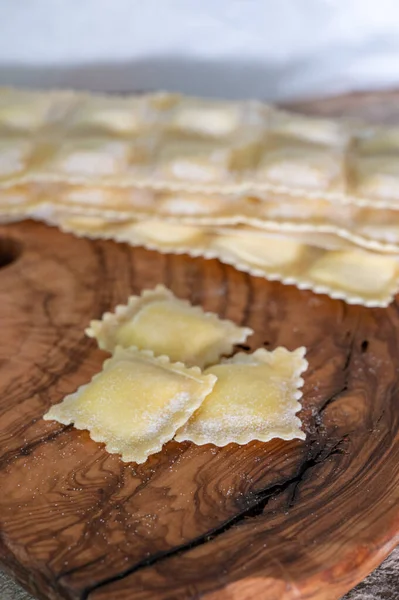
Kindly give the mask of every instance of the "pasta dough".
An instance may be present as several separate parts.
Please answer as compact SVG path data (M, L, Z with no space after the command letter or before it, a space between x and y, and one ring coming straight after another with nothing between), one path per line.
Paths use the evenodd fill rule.
M163 444L172 439L177 431L201 404L206 395L211 392L217 376L210 374L202 374L198 367L187 368L180 363L172 364L166 356L155 358L151 351L139 351L135 348L124 349L118 346L113 356L104 363L102 371L93 377L92 381L64 399L61 403L54 406L44 415L44 419L57 421L66 425L73 423L77 429L87 429L94 441L105 443L107 452L121 454L122 460L143 463L148 456L161 450Z
M249 335L253 333L251 329L237 326L229 320L221 320L216 314L204 312L201 308L190 305L187 301L176 298L173 293L159 284L154 290L146 290L139 296L131 296L127 304L118 306L114 313L105 313L102 319L92 321L86 332L88 336L96 338L101 348L112 352L117 344L126 347L133 346L151 350L157 355L166 354L173 361L180 361L187 365L196 365L201 368L218 361L222 355L231 353L235 344L243 343Z
M308 289L321 294L328 294L331 298L341 299L350 304L359 304L371 307L382 307L388 305L399 288L399 256L370 252L357 247L351 242L327 234L286 231L263 230L246 227L203 228L203 235L189 240L193 227L186 225L173 225L179 229L181 241L187 235L189 241L165 242L165 236L157 237L158 221L148 222L143 228L143 222L129 221L113 224L95 219L93 224L87 222L87 218L76 217L58 221L61 229L94 238L110 238L136 246L141 245L149 249L179 254L186 253L193 257L200 256L210 259L215 258L240 270L255 276L296 286L300 289ZM376 270L381 270L380 275L374 275Z
M131 186L156 190L240 195L285 194L292 199L317 198L339 204L399 207L399 172L396 166L399 146L397 130L385 127L373 128L360 122L314 118L279 110L259 102L249 101L227 102L180 96L176 94L150 94L137 97L119 97L67 92L36 92L2 89L0 93L0 146L12 136L19 136L19 143L34 143L33 153L22 152L17 161L8 159L9 165L1 182L2 187L37 181L46 186L54 181L89 185L113 185L119 188Z
M396 209L362 208L348 204L339 208L327 200L305 198L294 201L283 195L265 199L221 194L213 195L184 192L159 192L154 190L129 187L125 189L99 186L79 186L54 184L44 191L39 184L35 190L32 185L24 187L29 196L36 196L35 202L22 203L15 207L12 200L17 186L0 190L0 201L4 214L11 213L17 218L34 218L54 223L69 217L97 217L112 222L132 220L142 221L141 225L137 224L135 228L138 234L141 228L143 234L173 244L201 237L201 227L210 227L239 225L261 229L295 233L304 232L335 236L369 250L385 253L399 253L399 213ZM102 168L94 163L93 168ZM180 236L182 232L187 240Z
M0 220L4 222L26 218L40 219L82 236L108 238L161 251L215 258L251 274L367 306L387 306L399 286L399 130L340 120L314 118L283 111L255 101L228 102L193 98L168 93L118 97L68 92L33 92L6 89L0 90ZM332 255L331 243L347 253ZM356 245L368 251L363 254L352 248ZM279 234L283 242L271 239L272 234ZM324 235L328 241L315 243Z
M291 352L283 348L278 348L272 352L260 348L252 354L239 353L217 365L207 368L204 373L216 375L217 379L214 388L191 418L177 433L175 437L177 441L190 440L200 445L210 443L222 446L232 443L245 444L252 440L268 441L276 437L288 440L295 438L305 439L305 433L300 429L301 423L296 414L301 408L299 401L302 395L300 388L304 383L300 375L307 367L304 347Z

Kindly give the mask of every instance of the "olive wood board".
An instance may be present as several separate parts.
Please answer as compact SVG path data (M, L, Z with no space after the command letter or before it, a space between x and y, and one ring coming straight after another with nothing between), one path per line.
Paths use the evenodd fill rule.
M376 567L399 541L399 301L385 309L368 309L250 276L213 260L161 254L112 242L79 239L42 224L29 221L0 226L0 563L38 599L51 600L337 600ZM244 349L307 346L309 365L305 378L302 418L308 439L218 447L171 442L144 464L123 463L117 455L110 455L85 432L41 419L46 410L97 373L107 355L83 334L88 322L134 294L162 282L179 296L255 330Z

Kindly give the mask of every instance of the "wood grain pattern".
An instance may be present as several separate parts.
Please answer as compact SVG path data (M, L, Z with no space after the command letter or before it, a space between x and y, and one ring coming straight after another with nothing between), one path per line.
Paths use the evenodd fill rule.
M399 541L399 302L386 309L365 309L252 277L214 261L162 255L109 242L80 240L43 225L28 222L0 227L0 413L0 559L28 590L41 599L90 600L181 600L191 598L256 600L336 600L375 567ZM182 297L255 330L249 348L307 345L310 367L305 378L303 418L308 435L306 441L259 443L221 448L171 442L144 465L124 464L90 439L87 433L40 419L49 406L91 378L107 355L82 333L90 319L126 300L127 296L162 282Z

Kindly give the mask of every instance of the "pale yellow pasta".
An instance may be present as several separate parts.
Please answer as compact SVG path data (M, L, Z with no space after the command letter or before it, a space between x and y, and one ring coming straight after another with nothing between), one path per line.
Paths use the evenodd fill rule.
M383 243L385 249L388 245L392 246L392 253L399 253L399 223L397 219L393 219L384 223L364 223L358 226L358 230L359 236L363 235L370 239L377 240Z
M399 154L399 148L397 155L387 156L366 156L359 158L356 164L356 177L359 192L365 196L382 198L387 200L399 198L399 168L398 164Z
M73 106L75 102L75 95L69 92L52 92L44 93L10 88L6 88L0 91L0 131L5 130L7 136L13 133L20 135L24 133L28 134L33 134L51 122L58 120L64 116L68 110L68 108Z
M204 373L216 375L217 380L212 391L190 419L177 433L175 437L177 441L189 440L199 444L212 444L223 446L232 443L245 444L252 440L268 441L273 438L291 439L296 438L305 439L305 434L301 428L301 420L295 415L301 408L299 401L302 395L300 389L304 383L301 374L307 369L307 362L304 357L305 347L290 352L284 348L278 348L272 352L260 348L252 354L239 353L229 359L223 360L221 364L206 369Z
M249 232L238 235L233 231L231 234L221 233L214 239L214 246L222 251L228 251L252 265L265 267L273 269L286 269L301 259L305 253L306 247L302 242L286 237L275 237L265 236Z
M33 187L27 188L23 186L15 187L3 189L0 189L0 221L2 222L17 221L25 218L33 214L40 216L40 208L42 203L40 200L40 192ZM47 220L48 210L44 218Z
M202 368L207 365L216 363L222 355L231 353L235 344L243 343L252 332L249 328L239 327L229 320L222 320L216 314L203 311L201 307L191 305L186 301L179 299L169 290L159 284L154 290L144 290L140 296L131 296L126 305L118 305L114 313L105 313L101 320L93 320L86 332L89 337L94 337L101 348L112 352L117 345L125 347L135 346L153 351L157 355L168 355L172 361L180 361L187 365L196 365Z
M266 148L257 166L257 176L260 181L267 179L278 185L285 185L288 180L293 186L301 189L313 189L321 192L332 187L338 189L344 186L343 171L343 161L334 149L329 149L324 146L296 140L290 142L283 138L275 141Z
M354 124L337 120L317 118L317 117L291 113L286 111L278 110L273 110L270 114L270 130L275 133L289 137L333 147L345 146L349 140L351 129L354 128Z
M331 298L341 299L350 304L360 304L371 307L388 305L399 288L399 254L381 254L357 248L352 242L330 234L299 232L291 230L264 230L241 227L204 228L202 237L190 238L191 226L179 225L182 240L187 226L187 242L167 242L143 234L143 227L139 236L135 221L111 224L99 218L97 228L89 227L84 219L78 218L60 219L59 224L64 231L94 238L111 238L135 246L139 245L165 253L188 254L193 257L202 256L209 259L216 258L252 275L296 286L300 289L308 289L321 294L328 294ZM374 277L372 273L376 269L381 269L381 275ZM152 226L148 221L146 228L150 231Z
M82 101L75 111L71 120L71 129L87 131L102 131L116 134L129 135L136 133L142 129L145 116L145 107L141 98L125 98L109 96L93 97L89 97Z
M178 101L173 105L173 110L168 116L166 127L184 134L194 134L203 138L207 136L214 138L234 139L237 133L242 134L249 131L259 131L267 126L270 108L265 104L254 101L238 102L179 96Z
M93 237L107 237L152 249L215 258L252 274L369 306L386 306L398 288L399 222L399 128L373 127L361 123L308 117L276 109L258 102L206 100L165 93L118 97L67 92L39 92L5 89L0 90L0 190L0 215L2 221L32 218L59 225L65 230ZM324 251L342 250L351 249L340 260ZM270 242L271 234L285 235L286 242ZM381 276L373 278L371 272L381 259ZM364 274L351 275L359 263ZM351 248L356 245L370 252L362 254ZM386 253L386 258L372 259L373 254ZM21 199L21 189L29 195L28 202ZM233 234L221 231L220 227L232 227ZM264 229L264 238L250 235ZM318 242L325 235L328 242Z
M31 202L34 198L34 193L22 187L19 188L14 188L2 190L0 188L0 208L6 210L7 208L14 209L12 208L24 207Z
M232 103L228 104L220 101L208 101L207 103L191 101L173 114L171 121L171 127L181 131L188 131L200 134L207 134L216 137L230 135L239 127L241 118L240 106L236 103Z
M23 171L27 168L29 159L33 151L33 144L26 140L19 138L12 138L10 139L0 140L0 178L18 173Z
M168 245L184 244L188 243L197 242L204 237L204 228L187 225L182 225L175 223L170 223L159 221L148 221L144 220L137 222L134 226L134 231L136 235L157 243Z
M185 423L211 391L216 380L213 374L203 375L198 367L187 368L180 363L172 364L166 356L155 358L149 350L141 352L134 348L124 349L117 347L113 356L104 363L103 370L93 378L90 383L80 388L73 394L68 396L59 404L52 406L44 416L45 420L55 420L64 424L73 424L78 429L87 429L94 441L103 442L108 452L121 454L122 460L142 463L151 455L161 450L163 444L172 439L178 429Z
M86 216L78 215L74 216L73 213L70 218L66 219L64 223L69 223L71 226L70 232L74 227L81 228L86 231L88 237L90 237L91 232L95 236L97 235L102 238L108 236L103 236L104 230L104 218L97 216ZM112 228L112 233L111 237L115 236L118 227L125 227L125 221L114 220L116 221L107 220L108 226ZM58 216L56 212L54 216L56 223Z
M104 209L111 209L116 212L123 211L130 211L134 209L145 208L150 212L154 204L153 195L150 191L142 190L127 191L113 188L99 187L69 186L63 189L55 188L53 194L58 193L61 200L60 204L65 211L78 207L83 213L87 207L98 209L99 213L103 214Z
M212 238L212 247L216 250L215 254L221 261L231 264L256 276L261 276L288 284L294 284L301 289L310 289L317 293L325 293L334 298L342 299L351 304L363 304L367 306L385 306L391 302L399 287L399 257L369 252L356 248L342 240L337 242L335 249L333 240L329 249L330 239L325 235L325 249L323 236L310 234L302 236L286 235L264 236L248 231L237 231L235 235L227 235L228 245L224 233ZM315 245L304 244L306 238Z
M316 281L331 286L340 286L345 285L346 289L366 296L371 296L377 293L382 289L387 288L394 279L398 277L398 259L392 257L364 253L360 251L347 250L328 253L316 260L309 271L310 276Z
M26 157L26 170L9 170L0 183L1 187L36 181L48 186L55 180L65 184L74 183L93 186L135 187L163 191L241 195L282 194L292 199L326 199L336 205L348 204L377 207L399 207L399 174L396 165L399 152L399 136L397 128L371 127L363 123L310 117L284 111L253 101L228 102L180 96L175 94L154 94L118 97L67 92L38 92L4 89L0 91L0 138L7 140L16 135L34 144L34 156L41 156L39 161ZM88 144L90 148L78 149L80 144Z
M114 141L105 139L101 140L88 138L83 140L71 141L65 142L54 157L50 165L50 171L56 175L61 176L87 176L97 177L114 175L127 168L132 151L128 144L120 141Z
M152 239L154 243L170 244L198 242L203 233L203 227L242 225L272 231L297 234L304 233L335 236L369 250L390 254L399 253L399 212L393 209L382 209L362 208L350 205L342 205L339 211L330 201L307 198L293 202L284 197L264 200L248 197L196 194L185 192L157 192L149 189L81 186L61 186L55 183L44 192L40 183L36 186L40 192L35 191L32 185L26 185L25 189L32 198L18 209L12 199L15 195L14 191L23 186L0 189L0 202L4 207L3 212L6 216L8 209L10 214L53 222L64 220L89 217L105 219L109 222L137 221L134 226L136 239ZM7 196L11 200L7 206Z
M237 199L220 195L215 195L193 194L181 192L173 193L156 193L151 207L153 213L167 217L176 217L181 221L184 217L186 220L190 218L195 219L194 223L201 218L201 222L203 222L203 218L209 216L212 220L220 214L229 214L237 209ZM147 212L151 213L151 210Z
M180 225L205 226L245 225L264 229L284 232L334 235L366 249L389 253L399 253L399 212L393 209L365 208L343 204L338 211L334 204L326 200L305 198L294 201L284 196L264 199L224 195L208 195L185 192L158 192L151 189L84 186L66 186L55 184L44 193L38 211L33 204L30 210L22 210L20 215L46 220L47 215L94 217L104 218L112 222L136 219L145 222L136 226L135 236L152 237L154 242L167 243L168 238L174 243L181 242L180 233L186 236L190 229L183 230ZM48 207L47 212L43 212L43 203ZM195 236L202 235L197 228ZM195 230L191 228L190 239ZM149 228L145 221L152 224Z
M229 176L230 172L236 173L246 169L252 163L259 152L259 140L250 137L241 139L234 144L229 143L219 140L215 141L211 139L199 139L188 140L177 137L163 140L158 153L158 164L156 165L155 178L164 178L168 180L185 181L193 183L210 183L224 179Z

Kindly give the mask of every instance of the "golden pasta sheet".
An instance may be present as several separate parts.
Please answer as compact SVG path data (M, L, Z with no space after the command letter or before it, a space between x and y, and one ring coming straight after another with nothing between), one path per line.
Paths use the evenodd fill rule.
M116 224L98 223L92 228L86 219L70 218L58 222L62 230L94 238L110 238L136 246L140 246L166 253L186 253L194 257L216 258L252 275L278 281L288 285L295 285L300 289L306 289L354 304L360 304L371 307L381 307L389 305L399 288L399 255L381 254L364 250L336 237L318 233L299 234L265 231L242 227L211 228L172 224L160 221L134 221Z
M304 199L293 202L283 197L275 200L260 202L251 215L244 219L237 220L236 222L259 227L267 228L271 226L290 227L292 231L302 231L326 233L335 235L367 249L390 253L399 252L399 211L395 209L381 208L361 207L350 205L337 206L329 201L317 199Z
M81 96L71 91L50 91L46 92L9 88L0 88L0 135L9 138L26 138L30 135L35 141L49 135L52 126L60 128L62 121L67 118L69 112L73 111Z
M399 127L369 127L358 133L353 142L353 149L350 157L349 168L353 183L361 196L374 201L374 205L389 206L398 203L399 195L399 169L398 165L399 153Z
M258 195L263 193L284 194L293 198L327 199L335 203L380 207L399 206L398 128L371 127L364 123L311 117L279 110L256 101L225 101L195 98L166 93L124 97L65 92L32 92L4 89L0 91L0 185L4 187L34 181L49 184L55 182L95 186L109 185L216 194Z
M17 220L26 218L32 212L33 212L37 205L35 195L26 190L24 187L6 189L0 189L0 222L6 222L10 220Z
M77 429L87 429L94 441L105 443L107 452L121 454L122 460L140 463L145 462L148 456L161 450L163 444L172 439L177 431L191 416L211 391L216 380L216 376L209 374L202 374L198 367L187 368L182 363L171 363L166 356L155 358L151 351L139 351L135 348L124 349L118 346L113 356L104 363L103 370L93 377L92 381L64 399L61 403L53 406L43 417L47 420L54 420L67 425L73 423Z
M149 189L70 186L61 186L56 184L45 189L40 185L33 185L16 188L0 189L0 215L7 217L40 219L51 223L68 216L106 219L114 223L133 219L144 220L156 219L173 223L214 227L218 226L247 225L271 231L298 233L316 233L334 235L369 250L391 253L399 253L399 211L391 209L365 208L349 205L337 206L327 200L306 198L293 200L284 196L270 196L266 199L251 197L216 194L210 195L185 192L161 192ZM22 192L26 199L22 202Z
M274 438L289 440L295 438L305 439L305 434L301 429L301 421L296 415L301 408L299 401L302 396L300 389L304 383L301 375L307 368L308 364L305 358L305 348L300 348L292 352L280 347L271 352L264 349L258 349L252 354L239 353L217 365L208 368L204 373L216 375L217 380L212 391L189 420L176 434L175 439L181 441L190 440L200 445L211 443L221 447L230 443L244 444L254 440L266 442Z
M196 365L202 368L207 365L216 363L222 355L231 354L235 344L243 343L253 331L246 327L239 327L229 320L222 320L215 313L205 312L198 306L192 306L189 302L179 299L170 290L159 284L154 290L144 290L140 296L131 296L127 304L117 306L114 313L106 312L101 320L93 320L86 332L88 336L96 338L100 347L111 352L119 345L126 348L132 346L153 351L157 355L168 355L172 361L180 361L189 366Z
M56 198L57 202L47 202L47 214L43 208L44 204L32 206L30 216L50 220L58 215L75 215L103 217L113 221L132 219L143 220L155 219L192 225L204 225L213 227L220 225L248 225L267 230L331 234L352 242L367 249L390 253L399 252L399 211L390 209L363 208L351 205L343 205L338 208L328 200L312 199L308 198L293 200L285 196L273 197L263 200L252 197L246 197L222 195L209 195L179 192L160 192L135 188L126 189L69 187L52 192L52 198Z
M122 216L126 218L150 218L156 214L159 218L186 220L192 219L196 222L206 223L221 218L231 218L236 219L241 213L256 216L256 211L251 209L250 201L239 196L216 194L210 195L180 191L174 192L165 192L134 187L122 188L111 187L55 186L52 197L57 199L52 204L67 213L76 209L82 214L90 215L115 216Z
M223 262L234 265L238 269L247 271L256 276L261 276L287 284L294 284L300 289L310 289L316 293L326 294L333 298L345 300L348 304L361 304L371 307L388 305L399 288L399 257L373 253L344 244L337 248L325 249L300 242L287 235L286 239L256 234L249 231L242 231L231 234L222 233L214 239L213 244L218 258ZM311 244L312 235L307 236Z

